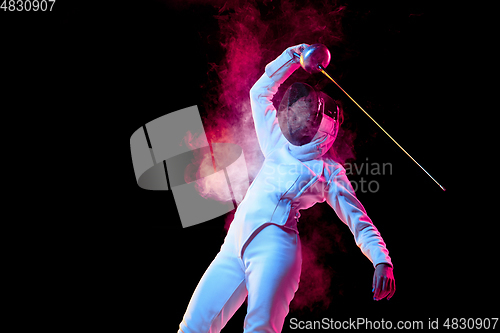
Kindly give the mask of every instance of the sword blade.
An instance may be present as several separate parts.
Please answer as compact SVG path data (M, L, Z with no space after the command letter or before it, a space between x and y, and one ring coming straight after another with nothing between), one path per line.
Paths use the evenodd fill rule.
M322 73L332 81L346 96L378 126L404 153L416 164L444 191L447 190L440 184L416 161L398 142L372 117L348 94L326 71L320 64L318 67Z

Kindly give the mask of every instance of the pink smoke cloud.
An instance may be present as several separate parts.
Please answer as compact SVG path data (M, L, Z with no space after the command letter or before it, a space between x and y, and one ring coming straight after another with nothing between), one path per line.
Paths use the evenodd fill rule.
M342 47L343 36L342 29L342 18L345 8L334 1L301 1L283 0L279 2L267 1L247 1L230 0L213 4L219 10L215 16L219 29L215 37L212 32L200 35L213 43L218 40L218 45L213 47L221 51L223 56L218 62L210 63L202 108L205 112L203 120L208 142L228 142L237 144L243 149L250 181L255 177L261 166L264 159L259 147L250 108L249 91L252 86L263 73L265 65L283 52L287 47L302 43L323 43L332 51L332 61L328 69L335 69L335 60ZM317 307L327 308L331 300L328 295L332 277L335 273L331 267L323 262L323 255L332 248L332 242L340 240L336 235L336 227L327 223L318 211L311 207L310 212L303 212L303 217L311 216L309 233L302 235L303 265L301 281L297 294L291 305L292 310ZM341 163L354 159L355 155L353 145L355 134L344 126L339 133L337 140L329 153L332 158ZM327 79L320 74L311 75L299 68L280 88L273 101L276 107L279 103L287 86L297 81L306 82L321 90L328 84ZM226 231L233 218L233 214L227 214L225 226ZM204 156L206 169L211 167L209 156Z
M229 0L222 5L217 3L218 13L215 17L219 26L218 39L224 56L218 64L212 63L206 78L210 80L203 107L206 111L206 117L203 119L209 141L214 142L231 142L240 145L244 151L250 179L255 177L263 161L255 132L249 101L249 90L264 71L265 65L276 57L287 47L301 43L322 43L330 47L338 47L343 38L341 23L344 7L330 1L282 1L277 4L270 1L245 1ZM335 145L334 159L342 163L354 157L353 144L354 135L344 129L339 135L339 139ZM307 81L320 88L325 85L325 78L317 75L312 76L299 68L277 93L273 102L278 105L282 95L287 86L295 81Z

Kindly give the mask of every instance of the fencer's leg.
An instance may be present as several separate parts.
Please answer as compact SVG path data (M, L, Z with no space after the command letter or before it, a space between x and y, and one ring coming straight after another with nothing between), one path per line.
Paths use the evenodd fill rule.
M300 278L302 260L300 239L296 233L286 231L278 226L270 225L261 230L249 244L245 250L243 257L246 270L246 278L248 294L248 301L247 314L245 318L245 333L271 333L281 332L285 318L289 311L289 305L297 291Z
M210 333L219 332L242 304L247 296L247 291L245 283L245 276L240 259L230 251L225 251L223 247L204 274L197 286L193 294L183 318L180 324L178 333Z

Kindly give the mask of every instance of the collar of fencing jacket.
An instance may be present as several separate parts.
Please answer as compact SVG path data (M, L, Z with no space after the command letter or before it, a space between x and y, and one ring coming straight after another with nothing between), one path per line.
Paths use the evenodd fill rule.
M330 135L325 134L310 142L304 145L298 146L288 143L288 149L291 155L301 161L305 161L310 160L321 158L324 153L326 153L328 147L331 140L329 140Z

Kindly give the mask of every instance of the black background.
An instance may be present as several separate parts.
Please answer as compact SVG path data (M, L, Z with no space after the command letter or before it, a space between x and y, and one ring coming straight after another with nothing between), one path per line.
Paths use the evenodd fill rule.
M138 331L176 331L197 282L218 251L224 237L224 217L183 230L170 192L145 191L137 186L130 157L129 138L142 125L165 114L201 102L209 62L221 61L220 49L199 37L219 28L213 17L221 5L157 1L118 2L104 5L57 1L54 13L3 13L5 62L24 65L5 81L13 94L20 93L15 109L33 117L30 122L37 130L38 174L44 175L37 185L38 216L50 216L55 225L53 233L44 228L44 241L27 255L27 265L35 277L29 279L35 305L50 312L42 318L47 323L71 328L84 326L134 329ZM377 193L356 193L384 237L393 258L397 289L394 299L375 302L371 299L372 266L356 247L349 231L325 204L313 208L338 226L342 250L324 257L336 273L329 290L332 301L328 308L293 310L285 320L284 333L292 316L302 320L329 318L339 319L365 317L375 320L422 320L426 326L429 318L499 316L493 304L498 294L493 282L497 260L490 226L495 223L494 208L483 199L488 193L478 188L486 179L477 176L479 148L464 128L471 121L470 98L460 80L464 73L456 68L468 56L463 47L464 39L470 46L475 43L467 25L468 10L418 1L392 2L345 2L347 11L343 20L345 43L351 53L342 62L342 86L395 137L402 146L448 190L444 192L359 111L345 98L346 111L357 131L356 150L357 162L389 162L394 166L392 175L374 176L381 186ZM241 331L246 308L242 307L228 324L227 332ZM302 222L313 224L304 211ZM304 236L311 229L300 224ZM47 306L48 300L55 300L56 305Z

